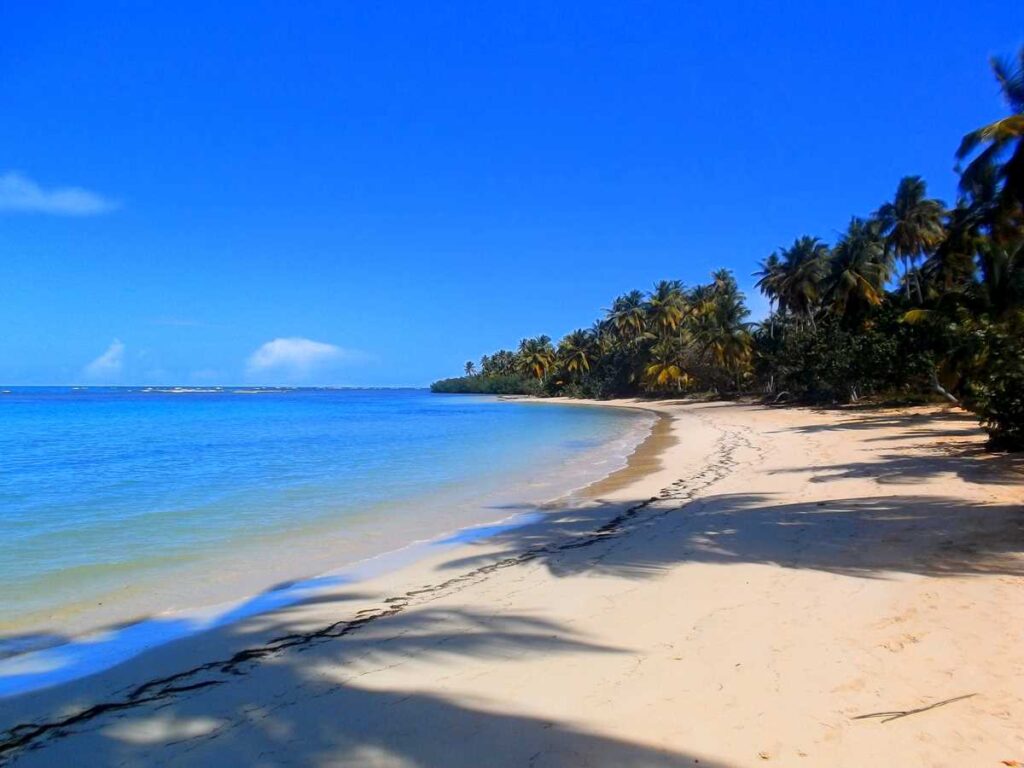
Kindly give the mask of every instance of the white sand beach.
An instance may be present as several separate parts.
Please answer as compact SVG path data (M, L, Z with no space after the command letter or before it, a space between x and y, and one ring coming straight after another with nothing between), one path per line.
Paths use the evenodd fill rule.
M734 404L640 403L668 415L629 467L596 487L583 505L551 509L543 522L443 550L406 568L355 584L331 587L299 604L164 645L94 677L0 701L0 763L22 766L578 766L994 766L1024 764L1024 488L1020 458L983 452L984 437L972 415L941 408L827 411Z

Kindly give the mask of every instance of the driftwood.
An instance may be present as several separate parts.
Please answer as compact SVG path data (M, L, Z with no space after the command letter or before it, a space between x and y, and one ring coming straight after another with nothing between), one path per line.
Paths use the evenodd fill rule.
M951 698L923 707L909 710L870 713L853 717L852 719L856 720L872 718L884 718L880 721L884 723L901 718L924 712L952 703L976 696L976 692Z

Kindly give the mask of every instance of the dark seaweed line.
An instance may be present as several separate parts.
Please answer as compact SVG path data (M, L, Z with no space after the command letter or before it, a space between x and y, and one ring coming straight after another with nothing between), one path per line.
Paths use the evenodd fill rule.
M48 722L18 724L0 735L0 765L9 764L19 750L41 748L47 741L71 735L72 728L104 716L229 682L230 678L185 682L207 672L235 676L244 674L260 660L291 650L302 651L319 644L348 635L373 622L400 614L408 608L455 587L478 581L499 570L528 563L539 558L585 548L622 536L632 530L626 526L655 504L669 502L673 503L644 518L648 525L679 509L709 487L729 475L738 463L734 455L740 447L754 449L753 443L738 431L720 430L715 451L718 457L693 476L675 481L657 495L631 506L596 529L563 543L534 547L517 555L486 564L437 584L424 586L384 600L386 608L363 610L354 618L342 620L313 631L279 636L262 645L241 650L226 659L212 661L166 677L148 681L131 690L123 699L97 704L65 718Z

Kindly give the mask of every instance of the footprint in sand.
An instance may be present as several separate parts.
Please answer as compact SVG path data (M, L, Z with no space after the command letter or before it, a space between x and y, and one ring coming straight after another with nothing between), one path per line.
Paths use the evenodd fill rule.
M912 607L907 610L899 614L881 619L880 621L876 622L874 626L878 628L883 628L908 621L917 615L917 609Z
M920 638L912 634L905 634L898 638L894 639L882 644L883 647L892 652L898 652L902 650L908 645L916 644L920 642Z
M854 692L862 690L865 688L866 682L864 678L855 678L832 689L830 693L837 693Z

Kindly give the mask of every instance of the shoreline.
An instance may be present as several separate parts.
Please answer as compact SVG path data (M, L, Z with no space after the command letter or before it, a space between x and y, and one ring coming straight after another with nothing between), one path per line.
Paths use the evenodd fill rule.
M554 496L530 504L535 509L475 522L436 532L425 538L415 538L397 546L350 560L342 560L323 570L278 582L267 589L250 591L237 598L150 613L142 613L112 622L96 624L63 635L47 628L27 633L21 650L15 642L0 646L0 685L0 700L70 682L102 671L162 645L313 598L325 584L342 583L353 584L411 566L443 544L454 547L505 531L537 523L546 511L570 505L592 496L596 490L609 488L635 476L637 465L653 462L664 445L655 438L666 430L672 418L654 408L638 408L624 404L607 404L611 408L629 408L655 414L645 436L638 441L624 458L625 464L579 487L570 487ZM17 672L23 667L48 667L55 663L75 666L53 680L42 677L36 683ZM573 405L604 406L599 402L573 401ZM567 405L538 398L530 403ZM13 676L17 681L12 685L7 681ZM583 460L577 456L572 461L577 463Z
M158 648L91 678L1 702L0 734L0 756L28 766L88 756L86 764L132 761L209 765L281 762L350 765L451 765L452 753L436 734L460 741L461 765L580 764L644 766L799 764L993 764L1019 755L1024 743L1014 724L1023 721L1024 540L1019 464L978 452L984 438L975 425L932 406L838 415L747 405L663 402L674 439L634 482L593 494L575 507L552 510L536 522L444 548L403 569L350 585L331 585L311 600ZM967 694L975 695L890 725L856 719L865 713L919 708Z
M572 498L592 498L623 489L662 468L660 456L679 441L672 433L673 417L662 407L647 401L625 400L593 400L577 398L545 398L526 396L499 396L499 399L522 403L542 405L550 404L568 406L607 408L640 411L653 414L655 418L647 434L626 457L625 465L596 480L545 503L540 507L556 506Z

